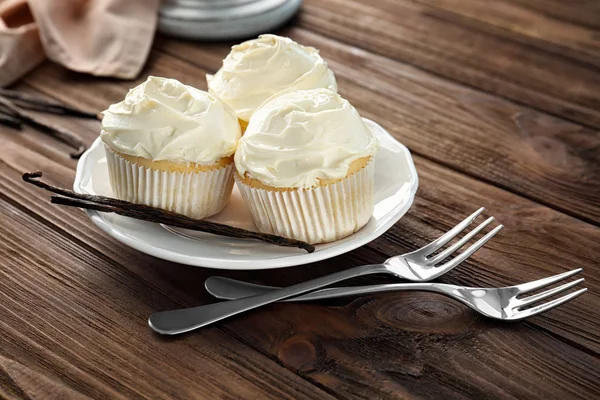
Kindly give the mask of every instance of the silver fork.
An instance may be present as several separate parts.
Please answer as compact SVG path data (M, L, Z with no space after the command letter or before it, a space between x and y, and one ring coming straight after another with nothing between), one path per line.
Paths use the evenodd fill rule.
M480 232L496 218L490 217L477 226L455 243L435 256L433 254L451 241L469 226L486 208L482 207L476 211L443 235L430 243L414 251L387 259L383 264L392 265L395 267L397 277L411 281L420 282L424 282L432 280L446 273L461 263L469 257L504 227L500 224L460 254L449 261L440 265L441 262L460 249Z
M403 255L390 258L381 264L366 265L348 269L289 287L249 298L183 309L158 312L151 315L148 320L149 326L158 333L172 335L191 331L237 314L275 302L296 296L322 288L350 278L373 274L389 274L398 278L416 281L425 281L433 279L451 270L470 256L495 235L503 226L499 225L460 254L446 263L439 265L443 260L462 247L494 219L490 217L455 243L436 255L432 254L447 244L470 224L483 212L484 208L481 208L436 240L417 250Z
M541 304L534 305L543 300L570 289L583 282L583 278L525 297L521 297L530 292L538 290L560 282L582 271L581 268L550 277L518 285L499 288L480 288L459 286L439 283L411 283L383 284L363 286L326 288L286 300L284 301L303 301L327 299L362 294L366 294L393 291L423 291L439 293L455 299L484 315L492 318L504 320L518 320L542 313L567 302L586 292L588 288L583 288L561 297ZM205 283L206 290L216 298L232 300L271 293L280 288L253 284L222 277L209 277Z

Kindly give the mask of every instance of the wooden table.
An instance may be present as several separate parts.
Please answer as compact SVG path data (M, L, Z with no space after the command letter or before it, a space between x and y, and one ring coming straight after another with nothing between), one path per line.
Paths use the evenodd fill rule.
M307 0L298 18L279 32L304 44L317 46L337 75L341 94L352 102L363 116L378 121L411 149L421 181L414 207L392 229L374 242L348 254L307 266L263 272L227 272L195 268L159 260L124 246L97 229L81 211L49 205L48 194L21 181L22 172L41 169L50 183L71 187L76 163L68 157L68 147L37 131L0 128L0 398L50 399L57 398L171 399L178 398L435 398L600 399L600 32L600 3L591 1L531 0L476 1L472 0ZM455 301L428 293L390 293L318 303L273 305L184 336L165 339L148 329L146 319L153 311L213 302L203 289L203 281L213 273L269 284L286 285L360 264L377 262L418 247L444 232L481 205L507 227L473 257L439 281L470 285L512 285L583 266L589 293L564 306L526 322L502 323L483 318ZM71 72L47 61L14 88L98 111L123 98L125 91L151 75L172 77L204 89L204 74L216 71L231 44L188 43L158 36L144 71L135 82L95 78ZM40 116L78 132L88 144L98 136L99 124L95 121ZM391 281L379 277L364 282Z

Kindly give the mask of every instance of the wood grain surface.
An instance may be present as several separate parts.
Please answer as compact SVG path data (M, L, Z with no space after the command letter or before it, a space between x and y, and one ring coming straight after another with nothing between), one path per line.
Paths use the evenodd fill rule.
M597 42L597 31L590 29L575 22L571 22L559 19L554 15L549 15L541 10L532 9L523 5L506 2L498 2L491 7L489 2L474 0L417 0L421 3L430 6L434 10L431 14L443 19L463 25L479 29L544 50L597 67L600 66L600 47ZM552 7L551 3L548 8Z
M416 3L412 0L381 0L365 2L358 0L307 0L298 20L298 25L311 31L401 62L414 65L419 68L481 90L597 128L600 127L600 103L598 97L600 82L597 69L583 64L576 60L561 56L497 35L436 17L431 8ZM600 12L590 7L577 9L580 14L592 13L592 17L599 21ZM507 0L498 0L492 4L502 3ZM598 31L594 31L597 42ZM493 3L480 0L486 4Z
M21 181L22 172L41 169L49 182L70 188L77 162L68 158L69 147L35 130L0 129L0 398L17 399L331 398L398 399L600 399L600 132L599 7L590 1L527 0L475 1L430 0L306 1L299 16L278 32L319 49L336 74L341 94L352 102L363 116L377 120L412 151L421 184L410 212L379 239L347 254L306 266L270 271L215 271L166 262L128 248L97 229L82 211L49 205L47 194ZM583 266L588 293L573 302L526 322L502 323L486 319L451 299L428 293L390 293L304 304L275 304L181 337L167 338L154 334L145 323L152 311L214 302L202 287L206 277L216 274L273 285L287 285L360 264L379 262L428 243L481 205L506 228L470 259L439 281L476 286L512 285ZM150 75L173 77L204 90L204 74L215 72L232 43L194 43L158 36L144 72L134 82L102 79L74 73L47 62L13 87L97 112L122 98L127 90ZM80 134L88 145L97 137L100 122L39 115ZM371 277L356 282L391 282L389 278Z

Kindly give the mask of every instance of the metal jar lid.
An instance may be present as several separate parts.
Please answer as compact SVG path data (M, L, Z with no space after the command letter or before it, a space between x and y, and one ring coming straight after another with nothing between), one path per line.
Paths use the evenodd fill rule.
M159 12L158 25L158 31L167 34L188 39L209 40L226 40L246 38L267 32L281 25L295 14L302 4L302 0L168 0L163 3Z

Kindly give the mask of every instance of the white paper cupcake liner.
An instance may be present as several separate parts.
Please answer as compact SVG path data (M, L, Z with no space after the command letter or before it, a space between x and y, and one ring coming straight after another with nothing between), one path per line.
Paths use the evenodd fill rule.
M239 176L235 174L236 183L244 199L250 210L255 224L260 232L269 233L313 243L321 243L335 241L354 233L366 224L372 215L374 203L374 164L373 159L362 169L338 182L331 184L310 189L296 189L288 191L272 191L253 187L244 183Z
M234 182L233 177L234 166L233 162L225 167L205 172L187 173L164 171L143 167L131 162L120 156L110 149L105 147L110 183L117 198L135 203L148 205L182 214L194 218L201 219L219 213L225 206L229 200Z

